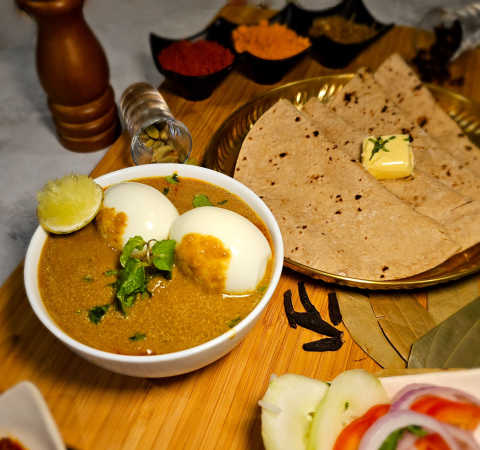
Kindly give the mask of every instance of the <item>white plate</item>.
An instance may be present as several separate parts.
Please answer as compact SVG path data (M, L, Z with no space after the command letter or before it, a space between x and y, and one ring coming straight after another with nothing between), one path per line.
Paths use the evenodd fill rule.
M24 446L30 449L41 450L65 450L65 446L51 414L39 390L31 382L22 382L0 395L0 437L8 437L16 439Z
M385 388L390 398L407 385L414 383L426 383L453 388L460 389L480 399L480 368L474 369L452 371L448 371L409 375L380 378L382 384ZM474 435L476 439L480 442L480 427L478 427Z

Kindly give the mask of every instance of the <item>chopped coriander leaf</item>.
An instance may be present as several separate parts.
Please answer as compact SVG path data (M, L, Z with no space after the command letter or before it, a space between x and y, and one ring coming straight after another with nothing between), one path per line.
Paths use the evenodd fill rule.
M238 317L235 318L228 321L227 322L227 326L230 328L232 328L239 323L242 319L242 318L238 316Z
M425 436L429 433L421 427L416 425L411 425L406 427L396 430L389 435L385 440L379 449L380 450L393 450L397 449L398 444L405 432L409 432L417 437L421 437Z
M95 324L98 324L102 319L108 310L110 306L110 304L100 306L96 306L88 310L88 317L91 322Z
M85 275L82 279L84 281L89 282L93 282L94 280L94 278L90 275L89 274Z
M167 188L166 186L163 190L163 194L166 195L168 194L169 190L168 186Z
M164 271L171 273L173 267L174 259L174 253L175 249L176 241L172 240L164 240L156 242L151 249L151 253L153 257L152 261L154 266L159 270Z
M229 200L225 199L216 203L219 205L223 205L227 203L228 201Z
M344 405L344 409L347 410L348 409L350 405L348 401L346 401Z
M120 258L121 267L125 267L127 262L131 255L134 250L142 250L146 244L145 240L140 236L135 236L130 238L127 242L123 248Z
M132 341L140 341L145 339L146 338L146 334L142 333L135 333L134 335L129 337L128 339Z
M121 271L115 284L116 292L116 296L119 308L125 316L127 309L133 305L136 299L137 294L141 294L147 291L147 282L145 274L145 264L141 261L135 258L129 258L126 263L124 270Z
M119 271L111 269L113 270L108 270L103 273L103 275L108 277L110 276L114 276L118 275L118 272Z
M175 172L170 176L166 176L165 179L168 183L173 184L179 183L179 181L180 181L177 173Z
M208 197L204 194L196 194L193 199L192 204L194 208L206 206L212 206L212 204Z
M387 139L383 140L381 136L380 135L377 139L369 138L369 141L373 143L374 147L371 153L369 160L371 160L375 154L379 152L380 151L388 152L391 150L388 150L385 146L387 143L395 138L395 136L392 136Z
M266 291L267 287L266 285L261 285L257 287L257 292L262 293L264 293Z

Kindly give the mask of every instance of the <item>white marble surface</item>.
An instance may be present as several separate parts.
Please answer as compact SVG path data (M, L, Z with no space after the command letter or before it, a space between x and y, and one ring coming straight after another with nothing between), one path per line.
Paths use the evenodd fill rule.
M14 8L14 0L3 0L0 4L0 236L0 285L22 259L30 238L37 224L35 212L36 203L35 194L47 180L72 172L89 173L103 156L104 151L83 154L66 151L57 141L43 91L38 81L34 64L36 33L36 27L32 20ZM144 80L156 85L160 84L162 79L153 66L148 49L148 32L153 31L165 36L182 37L192 34L206 25L227 0L87 0L84 8L85 16L104 48L110 65L111 81L118 99L122 91L131 83ZM427 9L441 2L436 0L365 0L366 5L379 20L407 24L415 24ZM317 9L334 4L338 0L301 0L299 4L309 9ZM263 3L275 8L282 8L286 0L265 0L256 3ZM466 2L461 0L444 0L443 3L452 6Z

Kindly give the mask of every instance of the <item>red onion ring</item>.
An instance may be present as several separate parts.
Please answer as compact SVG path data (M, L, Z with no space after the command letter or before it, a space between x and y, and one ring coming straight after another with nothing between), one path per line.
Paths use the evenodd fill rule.
M402 389L393 397L392 402L391 411L409 409L412 404L419 398L428 395L433 395L456 401L472 403L477 406L480 406L480 400L477 398L458 389L427 384L411 384Z
M476 440L471 432L455 426L448 424L443 424L457 442L461 444L461 448L470 449L475 449L480 450L480 444Z
M408 410L390 412L378 420L370 427L361 440L358 450L376 450L380 448L383 443L391 433L399 429L412 425L420 426L430 432L439 434L451 450L478 450L478 445L473 446L460 446L456 441L448 428L441 423L429 416Z

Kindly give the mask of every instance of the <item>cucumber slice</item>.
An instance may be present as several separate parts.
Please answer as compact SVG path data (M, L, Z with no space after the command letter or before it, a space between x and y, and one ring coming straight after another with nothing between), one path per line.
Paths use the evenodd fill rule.
M314 415L309 437L308 450L331 450L334 446L336 439L345 426L362 415L373 406L379 404L389 403L389 399L380 381L374 376L363 370L350 370L342 373L334 379L327 393L319 405Z
M320 381L299 375L291 374L287 374L273 378L263 398L259 403L262 408L261 418L262 422L262 436L266 450L305 450L308 439L308 434L314 411L328 389L328 385Z

